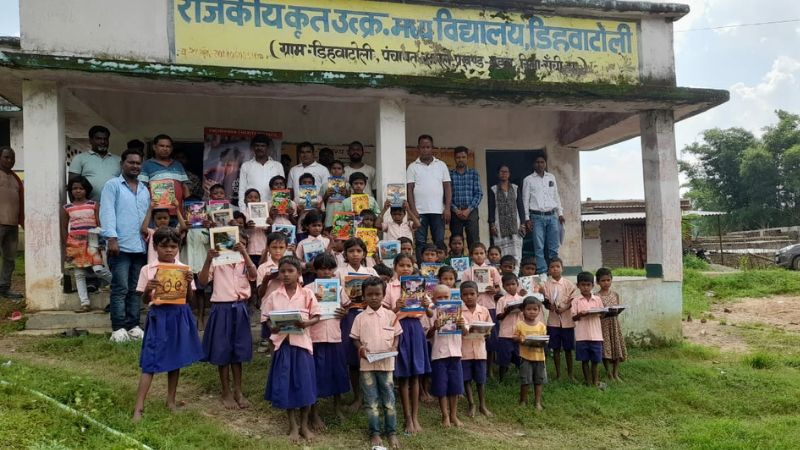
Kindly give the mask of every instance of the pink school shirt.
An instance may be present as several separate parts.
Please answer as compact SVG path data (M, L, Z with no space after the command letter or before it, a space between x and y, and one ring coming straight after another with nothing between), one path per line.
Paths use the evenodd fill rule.
M411 222L405 221L398 225L394 220L390 220L382 224L382 230L384 233L383 240L398 240L402 237L407 237L413 241L413 232L411 228Z
M366 267L365 265L361 265L358 269L355 269L348 264L342 267L338 267L334 275L340 279L341 286L345 287L345 278L349 273L368 274L377 277L378 275L376 271L372 268ZM341 293L341 303L344 308L350 305L351 301L347 294L346 289L343 289Z
M148 281L154 278L158 269L160 263L157 261L154 263L150 263L142 267L140 271L139 277L136 288L136 292L144 292L146 288ZM176 264L185 267L191 273L191 268L176 261L175 265ZM191 281L190 287L193 292L196 288L194 281ZM152 293L150 298L152 301Z
M376 311L368 307L355 318L350 334L350 338L359 340L369 353L379 353L391 350L396 336L402 335L402 330L398 321L395 320L396 316L392 311L382 307ZM371 363L364 358L360 358L360 371L393 371L395 367L395 356Z
M298 310L303 320L308 320L312 317L320 315L320 308L315 296L311 290L298 285L297 289L292 297L289 297L284 285L282 285L268 296L262 305L261 315L263 319L268 319L270 312L280 310ZM275 351L278 351L281 345L288 336L290 345L302 348L307 350L313 354L313 346L309 328L306 328L303 334L296 334L288 335L275 333L271 334L270 338L275 347Z
M512 338L513 336L515 326L517 321L521 319L522 313L520 308L516 308L504 317L500 324L498 336L502 338ZM506 294L497 301L497 314L505 313L505 309L509 302L519 299L519 295L513 295Z
M462 350L462 360L487 360L486 339L469 339L462 335L461 352ZM470 311L467 307L462 308L462 316L466 324L474 322L491 322L492 320L488 310L484 307L476 304L474 311Z
M308 242L318 240L322 242L326 251L329 247L330 243L330 239L321 235L316 237L310 236L303 240L299 242L295 251L295 256L302 261L305 262L304 253L304 245ZM306 265L311 266L311 262L307 262Z
M603 341L603 339L600 315L586 316L575 322L575 341ZM603 303L601 298L597 295L593 295L588 299L582 295L573 298L570 312L573 316L593 308L603 308Z
M340 320L336 319L327 319L325 320L321 320L310 328L311 338L313 343L339 343L342 341ZM313 291L311 292L316 292L317 288L316 282L308 285L307 287ZM340 288L340 299L341 297L341 286Z
M260 256L266 247L267 245L267 239L265 230L261 228L250 228L248 234L247 249L248 255Z
M211 302L230 302L248 300L251 295L251 291L250 282L256 280L248 278L248 273L244 262L239 263L216 266L212 265L209 271L209 281L214 281Z
M278 267L277 262L273 261L271 257L268 254L266 260L261 262L257 270L256 285L258 289L263 283L264 277L272 272L273 269L277 271ZM261 298L262 307L267 297L279 287L282 285L279 277L269 281L265 295Z
M477 302L489 310L495 310L496 306L493 295L484 293L479 293ZM490 268L490 277L493 285L498 286L501 284L501 277L498 271L493 267L489 265L486 260L482 265L474 264L472 267ZM464 272L462 281L472 281L473 279L471 270Z
M557 281L550 278L543 285L544 296L550 300L551 304L557 304L561 307L568 305L571 298L575 295L576 291L575 285L570 281L563 277ZM549 311L546 326L565 328L574 328L575 325L572 319L572 315L568 307L568 309L559 314L552 310Z
M431 360L434 360L455 357L461 358L462 354L462 334L440 334L436 332L433 338L431 353ZM437 309L432 319L432 323L435 323L439 316L441 311Z
M158 263L158 255L153 244L153 237L156 230L148 227L147 232L147 236L146 240L148 244L147 256L147 260L148 264L153 264ZM179 260L178 256L176 254L175 263L178 264L182 264Z

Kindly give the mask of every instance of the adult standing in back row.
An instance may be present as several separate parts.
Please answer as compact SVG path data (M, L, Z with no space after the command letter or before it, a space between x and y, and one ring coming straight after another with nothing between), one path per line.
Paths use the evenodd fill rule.
M374 197L376 194L376 186L375 184L376 172L375 168L363 162L364 150L363 144L358 141L354 141L348 145L348 155L350 162L344 169L344 176L345 180L349 180L350 176L354 173L359 172L363 173L367 178L367 185L366 192L371 193Z
M537 273L547 272L549 261L558 256L560 244L560 238L559 225L564 223L563 210L561 206L556 180L552 174L546 171L547 161L545 154L538 154L534 161L534 172L523 180L523 196L524 208L530 217L526 222L526 229L534 231L534 251L536 259Z
M148 184L155 181L171 180L173 185L176 199L179 205L183 205L183 199L192 191L188 183L189 179L182 164L176 160L172 158L173 148L173 141L171 137L165 134L160 134L153 138L154 157L144 162L141 166L141 172L139 176L139 181ZM174 207L169 207L169 214L175 216L177 212Z
M239 172L238 193L238 204L241 209L245 208L245 194L250 188L258 190L262 202L271 201L271 192L269 187L269 183L272 178L276 176L284 176L284 170L281 163L272 159L270 155L272 140L265 134L257 134L252 138L250 146L254 156L251 160L246 161L241 167Z
M433 138L429 135L421 135L418 139L418 159L411 163L407 170L407 194L409 206L419 219L420 225L415 234L417 261L421 261L421 253L426 242L429 228L435 244L440 247L444 246L444 226L450 222L452 197L450 173L446 164L433 156Z
M455 169L450 170L450 174L452 186L452 202L450 228L452 235L462 235L466 230L466 237L469 249L472 249L473 245L479 241L479 226L478 207L483 196L479 175L476 170L467 167L469 150L465 147L460 146L454 149Z
M68 180L80 176L84 176L92 187L91 200L99 203L102 190L106 182L110 179L120 175L120 157L109 153L109 146L110 132L105 126L95 125L88 131L91 150L77 155L72 159L68 169Z

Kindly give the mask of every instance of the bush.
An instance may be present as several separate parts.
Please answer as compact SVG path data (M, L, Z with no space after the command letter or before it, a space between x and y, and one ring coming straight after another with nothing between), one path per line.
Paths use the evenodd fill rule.
M701 259L694 255L690 254L683 255L683 267L687 269L702 270L708 270L710 266L707 262Z
M768 369L775 366L776 360L772 355L765 353L755 353L744 358L744 362L749 366L754 369Z

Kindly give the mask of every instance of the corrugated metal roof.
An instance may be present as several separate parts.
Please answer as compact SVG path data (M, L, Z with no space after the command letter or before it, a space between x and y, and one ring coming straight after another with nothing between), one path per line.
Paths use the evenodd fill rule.
M646 218L646 214L643 212L633 212L629 213L611 213L589 214L582 214L581 218L581 222L617 221L632 220L642 220ZM727 214L723 212L705 211L682 211L682 216L688 216L692 215L699 216L715 216L723 215Z

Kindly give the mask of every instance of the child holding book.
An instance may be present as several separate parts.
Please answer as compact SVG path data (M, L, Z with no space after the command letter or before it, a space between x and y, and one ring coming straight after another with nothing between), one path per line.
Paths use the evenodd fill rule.
M600 387L598 368L598 363L602 362L603 352L603 338L601 322L601 314L590 312L591 309L604 308L602 299L592 293L594 277L588 272L580 272L577 277L577 286L581 294L572 299L571 310L572 319L575 323L576 359L581 362L585 384Z
M245 232L247 236L247 243L246 247L248 255L257 267L260 263L260 258L267 245L266 228L256 227L253 220L248 220L245 226ZM251 188L246 191L244 196L245 202L245 207L252 203L259 203L262 201L258 189Z
M476 243L471 250L470 255L473 263L471 270L467 271L463 274L462 281L476 281L475 278L476 269L484 271L488 276L488 285L478 295L478 303L488 309L492 319L496 323L496 305L494 297L501 283L501 278L498 271L488 263L486 255L486 248L484 244L480 243ZM496 350L497 333L500 325L498 323L493 330L487 341L488 361L488 365L487 369L491 370L491 366L494 361L494 354Z
M324 318L311 327L310 331L313 344L313 352L316 375L317 401L311 408L310 415L310 423L313 430L322 432L325 428L325 424L319 414L319 400L324 398L333 397L334 411L341 422L345 419L342 410L341 395L349 391L350 387L347 364L344 358L344 350L342 346L341 323L341 315L333 318ZM329 253L323 253L316 256L312 263L317 280L334 278L334 274L337 267L335 258ZM316 281L308 286L315 294L318 301L323 301L323 286ZM337 295L341 305L341 286Z
M320 310L316 297L311 290L300 285L301 264L299 260L293 256L284 256L278 262L281 285L264 300L261 309L261 314L271 325L271 339L275 347L275 351L270 368L264 398L276 408L286 410L289 424L289 438L291 442L298 443L301 436L310 442L314 437L308 422L310 406L316 402L317 394L315 368L310 328L320 320ZM301 334L283 334L281 328L275 327L270 317L273 312L290 310L299 311L301 319L292 325L301 330Z
M464 239L462 235L455 234L451 234L448 242L449 246L449 251L447 256L444 261L445 264L450 265L452 259L464 257Z
M547 330L546 326L538 318L543 305L534 297L526 297L523 302L522 309L522 319L516 322L513 334L515 342L519 344L519 352L521 361L520 370L521 383L519 400L520 404L528 404L528 393L530 384L534 384L534 400L536 410L542 411L542 386L547 383L544 346L535 346L525 345L525 341L528 336L544 336Z
M325 203L325 207L328 213L325 217L325 221L324 225L327 233L333 227L333 212L337 209L335 205L341 203L345 198L349 197L350 193L349 186L344 177L344 165L342 161L334 160L329 169L330 175L325 183L321 186L320 192Z
M153 242L152 238L156 230L162 227L169 227L171 217L167 208L157 208L155 200L151 200L151 202L140 228L143 239L148 243L148 265L157 262L158 258ZM173 207L175 208L179 225L175 230L180 236L187 227L183 219L183 215L176 199L173 203ZM149 227L152 222L154 227Z
M548 269L549 278L543 285L544 296L546 300L546 305L549 310L547 321L548 334L550 338L549 347L553 352L556 379L561 379L561 352L564 351L567 368L567 375L570 381L574 381L572 352L575 348L575 324L572 318L571 310L572 300L575 294L575 285L567 279L562 277L562 260L556 257L549 262Z
M269 217L269 223L272 225L276 224L291 225L296 224L296 216L297 206L295 202L288 198L288 203L285 211L280 211L275 204L274 199L270 208ZM286 179L282 176L278 175L270 179L269 183L270 191L273 192L273 199L275 196L275 191L282 191L286 190Z
M498 334L496 362L499 367L499 379L502 381L511 363L518 367L520 364L518 347L513 339L514 335L514 331L517 321L521 319L522 313L519 302L522 298L517 294L518 284L518 278L512 273L507 273L502 276L502 282L505 293L499 300L497 304L496 316L500 323Z
M62 235L62 243L65 249L66 267L72 269L80 302L80 307L75 313L83 313L91 311L90 301L86 281L86 271L91 269L93 274L107 284L111 283L112 274L104 264L99 248L89 246L89 230L97 228L100 222L98 205L93 201L88 199L92 192L92 186L84 176L77 176L70 180L67 190L70 202L64 206L61 213Z
M375 212L370 209L363 209L359 214L360 225L357 227L360 229L374 229L379 230L381 226L380 221L378 217ZM367 255L365 264L369 267L374 267L376 263L375 256L373 255Z
M439 399L439 404L442 417L442 426L446 428L453 426L459 427L463 425L457 414L459 396L464 394L464 385L461 360L462 352L462 334L449 333L445 334L441 332L445 317L449 318L442 308L437 308L432 326L428 333L433 339L431 358L432 373L431 394ZM450 299L451 292L449 287L442 285L438 285L434 288L433 296L436 303ZM463 334L465 328L464 318L460 314L456 320L456 325Z
M308 237L298 243L295 251L296 257L302 261L303 269L311 269L311 263L313 260L311 245L321 246L323 252L328 251L331 242L330 239L322 235L324 224L323 215L317 211L308 211L303 220L302 224L308 235Z
M242 363L251 361L252 355L252 342L248 305L251 295L251 283L257 279L257 270L248 253L247 248L239 241L233 248L242 255L243 261L234 264L212 265L212 260L220 254L216 249L209 249L205 264L198 277L201 284L206 285L213 281L213 292L211 296L212 309L203 336L202 344L204 353L203 361L217 365L222 389L221 400L226 409L247 409L251 405L242 392ZM230 372L233 379L233 391L230 387Z
M191 269L187 266L177 264L185 269L182 280L188 285L184 302L176 304L154 304L148 309L146 326L143 338L140 359L141 372L136 400L132 420L137 423L141 418L144 408L145 401L155 373L167 372L167 407L173 411L177 411L176 395L181 369L203 358L203 350L200 342L195 319L189 306L194 290ZM153 240L157 254L157 262L146 264L141 270L136 289L141 294L143 303L148 304L155 300L157 292L167 288L156 279L160 264L174 265L179 251L180 235L174 230L163 226L154 233Z
M263 304L264 300L282 284L279 277L278 263L285 254L287 247L287 237L282 233L274 232L267 235L268 245L260 259L261 263L258 267L256 280L257 298L260 299L260 304ZM259 352L264 351L268 352L272 342L269 340L270 332L266 319L262 315L261 320L261 340Z
M337 204L334 213L340 211L352 211L358 214L364 209L371 209L376 215L380 213L380 209L375 198L366 191L367 181L367 176L360 172L353 172L349 178L349 183L351 187L351 196L345 199L341 204ZM365 200L363 204L359 206L360 200ZM358 208L354 208L354 201L355 201Z
M404 200L402 207L392 207L391 200L387 199L384 204L382 210L378 216L384 218L387 211L390 213L391 221L382 221L383 238L386 240L398 240L402 238L406 238L413 241L413 235L415 230L420 226L418 217L414 213L408 206L408 202Z
M297 223L303 223L304 217L311 211L317 211L323 218L325 209L325 204L322 197L319 193L319 186L315 186L315 179L313 174L309 173L304 173L300 176L299 181L301 188L296 194L294 201L298 210L298 214ZM303 186L309 186L304 189ZM313 187L313 193L311 190Z
M394 313L383 306L385 294L385 285L378 277L370 277L362 283L362 292L368 308L355 319L349 336L359 358L359 371L360 387L363 392L364 404L368 419L370 439L370 444L373 448L381 446L381 415L384 419L383 431L393 449L400 448L396 435L396 415L393 379L393 374L395 367L395 357L389 357L370 363L366 356L373 354L397 351L399 338L403 332L398 324Z
M421 298L420 306L425 312L405 312L401 310L406 307L406 300L403 296L401 282L401 277L412 275L414 270L413 262L410 256L402 253L394 259L394 266L395 278L387 287L383 305L398 315L403 333L399 341L398 356L395 371L395 377L400 381L399 389L404 412L405 428L406 433L416 433L422 430L418 420L420 392L420 377L431 371L426 335L422 322L423 316L433 315L428 309L429 301L426 297Z
M619 374L619 364L627 359L627 349L623 333L617 316L601 318L601 323L603 335L603 362L606 375L612 380L621 381ZM599 268L595 275L596 281L600 288L596 295L602 299L604 307L615 306L620 306L619 296L616 292L611 290L612 280L613 277L610 269L604 268ZM609 363L612 367L609 371Z
M478 411L488 418L493 416L486 406L485 399L485 386L487 378L487 354L485 337L473 338L466 332L462 339L462 358L461 362L464 385L464 389L468 403L468 417L475 417L476 407L472 391L472 382L475 381L478 397ZM477 304L478 288L474 281L467 281L462 283L460 287L461 299L465 306L462 311L464 322L468 325L474 322L493 322L487 308Z

